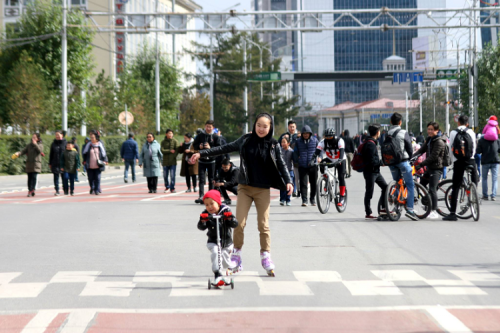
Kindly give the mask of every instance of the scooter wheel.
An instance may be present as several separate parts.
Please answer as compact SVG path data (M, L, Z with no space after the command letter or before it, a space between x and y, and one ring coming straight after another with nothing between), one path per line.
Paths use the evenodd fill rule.
M231 285L231 289L234 289L234 282L232 278L230 284Z
M208 279L208 289L210 290L212 286L210 279Z

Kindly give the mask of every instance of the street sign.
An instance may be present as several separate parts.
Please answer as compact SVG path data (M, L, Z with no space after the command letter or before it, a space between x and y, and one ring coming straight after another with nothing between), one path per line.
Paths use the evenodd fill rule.
M458 79L459 77L459 75L457 75L457 69L447 69L443 70L436 70L436 78L441 80L445 80ZM461 69L460 75L463 75L464 73L463 69L462 71Z
M260 72L262 73L258 73L251 75L249 75L250 77L248 81L270 82L277 81L281 81L281 72Z
M418 82L423 82L423 78L424 74L423 72L417 72L409 73L411 72L406 72L404 73L394 73L393 76L393 83L398 83L400 84L404 82L409 82L413 83Z

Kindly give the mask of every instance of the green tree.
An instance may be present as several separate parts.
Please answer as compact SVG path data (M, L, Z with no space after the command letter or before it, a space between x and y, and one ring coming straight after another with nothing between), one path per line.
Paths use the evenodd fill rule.
M209 117L210 111L210 100L208 95L203 93L204 94L196 93L196 96L190 92L186 90L184 93L184 97L182 102L180 105L180 134L190 133L194 133L197 128L203 128L206 121Z

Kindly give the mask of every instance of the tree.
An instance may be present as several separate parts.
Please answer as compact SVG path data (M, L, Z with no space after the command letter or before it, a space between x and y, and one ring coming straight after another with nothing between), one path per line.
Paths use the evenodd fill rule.
M180 106L180 131L182 134L189 133L193 133L199 128L204 128L205 121L209 119L210 109L210 100L208 95L203 93L204 94L196 93L196 96L187 90L184 93L184 98Z

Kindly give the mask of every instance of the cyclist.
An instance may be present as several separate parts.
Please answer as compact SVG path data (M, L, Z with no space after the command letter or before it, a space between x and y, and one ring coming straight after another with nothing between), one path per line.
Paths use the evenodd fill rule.
M462 184L465 171L467 167L475 168L471 174L471 179L477 186L478 180L478 175L474 157L476 149L476 137L474 132L468 128L468 117L462 114L458 119L458 128L450 133L450 152L453 152L452 156L453 166L453 174L452 178L453 182L452 189L450 207L450 214L442 219L446 221L457 221L458 219L456 215L457 201L460 188ZM463 158L456 158L454 150L455 148L460 149L460 147L455 147L455 138L458 135L462 136L467 143L469 151L463 155L468 155ZM466 138L467 134L470 138Z
M323 151L325 154L325 159L333 163L337 162L336 167L338 172L340 196L341 196L340 200L337 205L341 207L344 203L346 188L345 178L346 166L345 144L343 139L339 137L337 139L335 129L329 128L324 131L324 138L318 145L308 166L315 166L318 158ZM324 173L324 166L321 166L321 173Z
M413 210L414 206L414 186L415 188L412 172L412 168L409 162L413 154L413 151L410 136L407 131L401 129L402 119L402 115L396 112L390 117L390 120L392 125L388 132L388 136L393 137L394 140L398 149L398 153L401 158L398 164L389 165L393 178L396 182L403 178L407 187L408 192L405 216L414 221L419 220Z
M447 142L439 133L439 124L435 122L429 122L427 126L427 132L428 136L425 142L419 150L415 152L415 155L421 155L425 153L427 158L421 163L415 166L416 170L419 170L420 168L427 167L427 169L423 175L420 183L424 186L428 185L431 202L432 211L428 217L430 219L436 219L439 217L436 211L437 207L437 187L442 176L443 172L443 161Z

